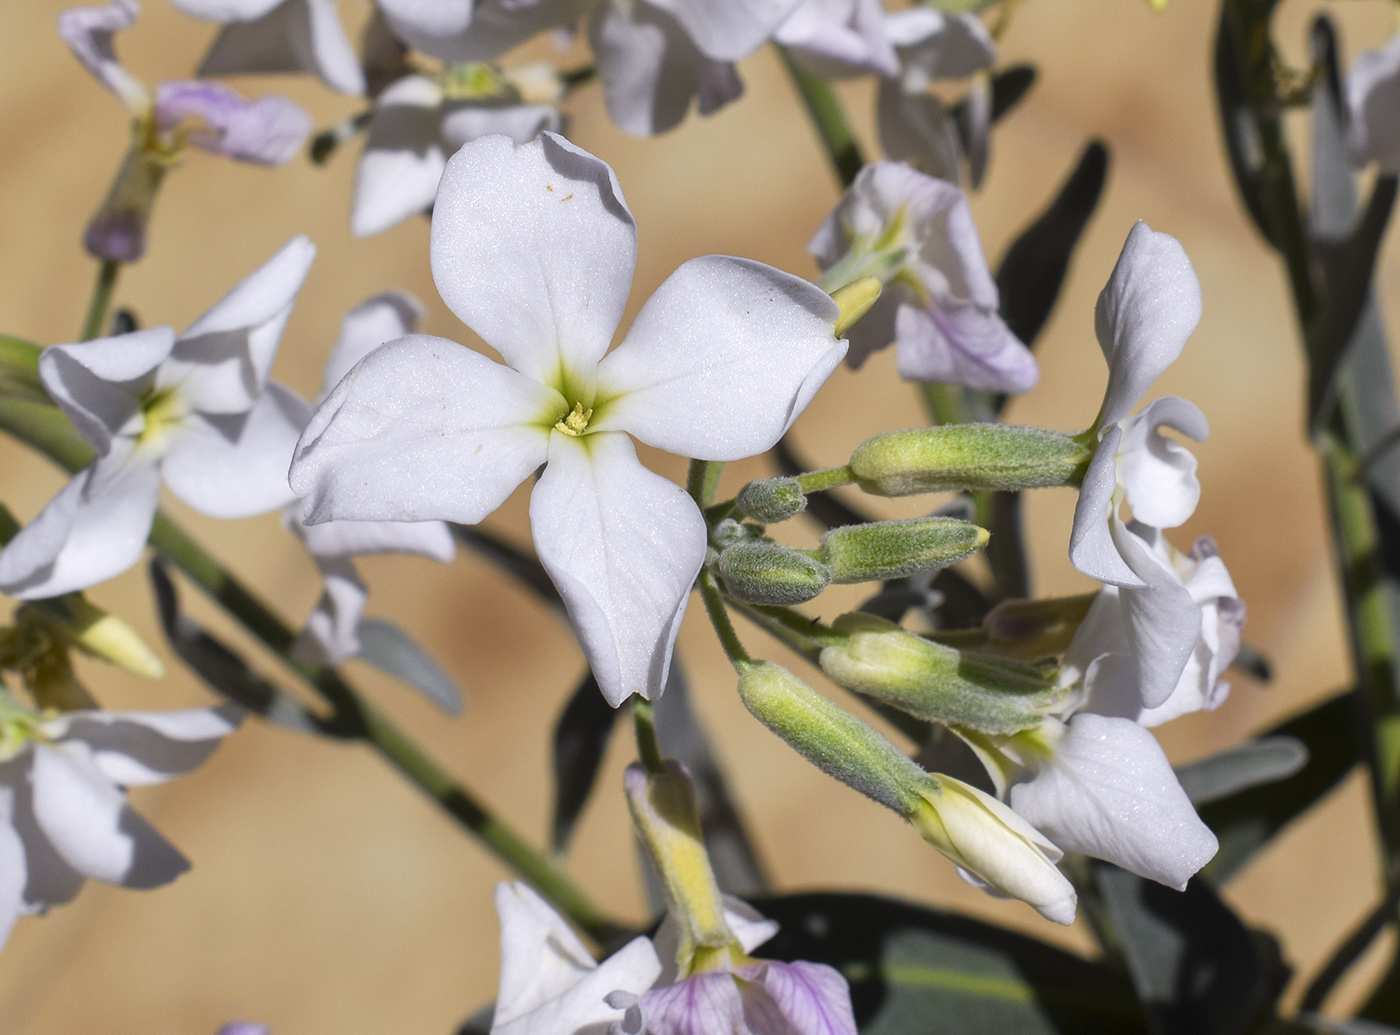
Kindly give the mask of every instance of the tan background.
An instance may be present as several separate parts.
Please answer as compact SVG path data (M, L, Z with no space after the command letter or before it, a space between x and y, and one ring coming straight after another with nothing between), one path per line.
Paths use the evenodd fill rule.
M491 886L504 870L365 749L320 743L252 722L194 776L132 795L138 807L195 862L192 873L152 895L88 884L74 904L20 923L0 958L0 1033L207 1033L234 1016L271 1022L278 1033L445 1032L493 995L498 963ZM1135 218L1180 237L1204 282L1205 321L1156 390L1190 396L1212 419L1213 438L1199 448L1203 503L1177 541L1213 534L1250 608L1247 636L1275 659L1279 680L1267 690L1241 679L1223 710L1178 721L1161 733L1173 759L1195 759L1339 688L1348 680L1314 463L1300 436L1301 367L1280 271L1244 220L1225 176L1207 84L1212 3L1177 0L1163 17L1132 0L1027 3L1004 44L1005 59L1035 59L1043 79L996 137L991 180L973 204L992 257L1046 200L1090 135L1107 138L1115 156L1109 187L1042 344L1043 385L1012 408L1012 419L1070 430L1090 421L1106 378L1092 335L1092 305ZM273 173L192 153L161 195L147 259L124 274L118 296L148 323L186 324L296 232L309 234L322 250L285 336L275 376L310 395L344 310L383 287L404 286L430 304L428 330L468 340L437 299L428 273L424 219L363 242L346 231L355 145L318 170L301 161ZM406 559L367 560L371 614L396 617L429 643L470 695L466 717L447 721L405 690L353 665L353 675L452 769L531 837L542 840L548 811L547 746L552 720L582 667L573 639L520 590L469 555L448 567ZM614 164L640 227L640 265L629 314L680 261L711 251L749 255L810 276L804 244L838 195L812 133L772 55L763 52L742 65L749 95L722 113L651 141L628 140L605 122L595 86L573 99L574 140ZM0 330L48 343L73 340L95 271L78 239L124 148L123 112L70 58L52 30L61 2L7 0L0 20ZM894 817L812 770L745 714L697 606L681 634L699 702L782 889L828 886L871 889L975 912L1084 949L1083 929L1056 930L1019 904L994 901L960 884L949 865ZM1228 890L1243 915L1278 932L1305 979L1377 894L1364 785L1356 778L1289 833ZM921 419L887 352L856 376L841 370L797 426L796 439L816 462L838 463L868 434ZM294 622L306 615L319 591L311 564L273 517L224 525L189 514L187 523ZM618 781L632 748L619 737L577 843L570 869L605 906L638 921L643 913ZM149 82L187 75L213 30L151 0L119 47L130 68ZM1089 587L1065 559L1073 495L1047 491L1029 502L1038 591L1059 594ZM180 707L210 698L174 661L168 681L148 685L93 665L83 671L109 707ZM0 450L4 502L28 520L61 484L56 472L19 448ZM144 572L139 568L92 593L158 642ZM287 90L327 125L357 107L306 80L244 81L247 91ZM1386 5L1344 4L1350 52L1380 42L1389 28ZM1296 61L1313 3L1285 5L1280 38ZM519 491L487 524L523 541L526 493ZM859 84L845 93L868 144L872 91ZM859 599L849 590L817 602L827 618ZM728 488L767 471L752 461L730 471ZM681 477L679 461L645 454L664 474ZM1397 278L1393 245L1381 269L1382 286ZM186 591L198 614L217 623L211 610ZM746 627L749 644L782 658Z

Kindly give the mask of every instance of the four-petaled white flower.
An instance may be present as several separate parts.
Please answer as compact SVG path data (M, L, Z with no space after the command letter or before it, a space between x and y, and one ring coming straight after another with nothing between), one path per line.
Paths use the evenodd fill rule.
M659 448L704 459L728 460L760 453L780 438L844 355L846 343L832 335L839 309L828 295L803 280L753 261L720 256L696 258L679 268L644 305L622 345L605 355L625 304L636 257L636 227L609 166L548 132L525 146L495 135L468 144L448 163L433 215L431 262L437 287L450 308L508 361L504 366L445 339L413 334L372 352L338 384L303 434L290 475L310 525L333 519L477 522L499 506L520 482L547 462L530 502L532 532L540 558L560 592L605 696L616 706L633 692L652 698L662 690L688 593L706 554L705 522L693 500L676 485L642 467L627 433Z
M873 307L852 329L848 363L856 367L873 351L896 341L899 372L905 379L958 384L999 392L1026 392L1038 381L1038 367L1028 348L1012 333L998 313L999 291L986 262L967 199L954 184L923 174L902 163L885 161L865 166L808 246L825 272L821 284L833 289L868 275L878 276L887 286Z
M0 945L6 940L17 915L40 913L74 898L86 877L130 888L149 889L168 883L190 867L184 857L127 804L124 787L161 783L200 764L239 723L242 713L235 707L164 712L130 712L76 711L49 718L21 711L8 704L0 718Z
M201 76L253 73L307 73L318 75L329 87L346 94L361 95L366 91L365 77L359 61L341 23L335 0L170 0L176 7L191 15L223 26L197 72Z
M324 583L323 594L294 646L294 655L309 661L336 665L360 653L359 625L368 593L353 563L354 556L389 553L416 554L444 562L452 560L455 546L450 531L442 521L414 522L331 521L307 527L301 520L301 501L295 501L284 512L284 521L300 538L317 565ZM357 362L382 344L412 332L424 314L421 302L405 292L387 291L371 297L345 315L338 341L327 362L317 403L325 399L343 377ZM303 429L311 414L311 407L304 407L299 424ZM290 448L281 466L286 468L291 462Z
M178 336L167 326L77 344L53 346L41 352L38 371L46 389L98 455L0 553L0 591L24 599L44 598L87 587L119 574L139 560L155 515L161 478L180 499L203 513L222 518L244 517L278 508L295 498L285 479L286 463L301 427L305 403L267 378L284 327L316 251L308 239L298 236Z

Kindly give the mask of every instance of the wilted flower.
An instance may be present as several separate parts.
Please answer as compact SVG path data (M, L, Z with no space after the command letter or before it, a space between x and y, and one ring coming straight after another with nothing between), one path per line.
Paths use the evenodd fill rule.
M820 283L831 290L865 276L878 276L887 286L875 305L851 330L850 364L857 367L869 353L895 341L900 375L911 380L952 383L1001 392L1027 392L1039 380L1035 359L998 315L999 291L989 270L966 197L956 186L893 161L866 165L808 246L825 272Z
M140 558L156 511L161 480L184 502L210 516L232 518L273 510L295 498L285 480L286 460L300 430L304 405L292 392L266 381L280 338L316 250L309 240L297 236L178 337L171 327L158 327L83 343L49 347L39 356L39 376L54 399L98 455L0 553L0 590L23 599L45 598L93 585L126 570Z
M237 707L164 712L73 711L52 718L30 713L5 700L0 711L0 944L7 938L16 916L41 912L73 899L86 877L139 890L165 885L190 867L188 861L127 804L123 787L159 783L198 766L240 722Z
M546 461L531 500L532 531L541 560L558 588L605 696L616 706L631 693L660 694L688 593L706 553L706 525L695 502L677 486L641 466L626 431L659 448L709 459L733 459L762 452L785 432L844 354L846 343L832 336L838 308L825 293L796 277L749 260L709 255L684 264L645 304L622 345L604 357L625 303L636 255L636 226L609 167L552 133L522 146L496 135L467 144L448 164L434 211L431 251L435 282L450 308L508 361L504 366L444 339L412 334L371 353L336 387L304 432L291 473L292 486L305 497L308 525L333 519L478 522Z

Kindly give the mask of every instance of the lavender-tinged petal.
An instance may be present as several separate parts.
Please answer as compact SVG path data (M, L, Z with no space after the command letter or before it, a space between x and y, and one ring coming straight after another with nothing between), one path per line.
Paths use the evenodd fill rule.
M779 27L773 38L791 51L796 61L807 71L825 78L849 76L872 72L884 77L893 77L899 73L899 62L886 30L884 12L878 0L804 0Z
M831 966L804 961L790 962L765 961L739 970L740 976L761 986L764 994L755 994L756 989L745 995L746 1012L750 1012L750 1028L756 1033L777 1035L790 1031L796 1035L855 1035L856 1028L847 980ZM788 1028L770 1021L761 1025L752 1022L774 1007Z
M297 156L312 128L311 116L296 103L282 96L270 95L249 101L221 84L198 81L173 81L159 84L156 93L156 120L162 129L169 130L189 116L202 120L205 127L195 127L187 134L190 142L208 152L258 164L281 165Z
M998 315L970 302L948 302L923 308L901 305L896 318L896 338L898 345L898 363L901 376L909 380L957 384L988 391L1018 393L1029 391L1038 382L1038 367L1029 349L1017 339Z
M675 983L648 991L641 998L640 1007L648 1035L748 1035L750 1031L744 1017L744 1003L733 975L727 972L710 972L696 975Z
M216 1035L272 1035L270 1026L253 1022L241 1021L232 1021L221 1026Z
M135 0L113 0L103 7L75 7L62 12L58 20L58 33L84 67L136 114L143 114L150 106L149 93L141 83L125 70L115 55L113 38L115 33L132 25L139 12L139 7Z

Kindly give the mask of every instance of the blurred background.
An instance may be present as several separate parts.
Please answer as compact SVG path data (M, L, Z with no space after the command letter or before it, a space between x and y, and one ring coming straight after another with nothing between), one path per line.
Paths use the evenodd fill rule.
M1174 542L1213 535L1249 608L1246 638L1273 659L1276 680L1265 688L1240 675L1220 712L1190 716L1158 731L1174 762L1200 758L1344 687L1349 678L1316 464L1301 435L1302 364L1281 270L1246 221L1227 180L1207 76L1215 3L1177 0L1160 16L1134 0L1024 3L1002 45L1002 63L1034 61L1041 80L995 133L989 179L972 202L991 261L1048 200L1091 136L1112 147L1110 180L1040 346L1042 385L1010 406L1011 421L1077 430L1093 419L1107 375L1092 333L1092 307L1134 219L1180 238L1204 283L1205 320L1153 394L1184 394L1210 416L1212 437L1199 447L1202 505ZM491 888L507 871L365 748L320 742L251 720L191 777L132 793L136 806L194 862L193 871L155 894L93 884L45 919L22 919L0 957L0 1033L210 1033L228 1018L256 1019L291 1033L447 1032L494 995L499 959ZM116 298L147 323L183 327L296 233L308 234L321 250L282 342L274 376L310 397L344 311L378 290L401 286L428 303L427 331L474 341L439 302L428 270L425 218L362 242L347 231L357 141L320 169L301 159L278 171L241 166L192 151L161 191L145 260L123 271ZM425 642L468 692L466 715L448 720L408 690L353 662L349 674L456 774L538 844L544 842L550 804L549 745L553 721L584 668L571 634L527 594L472 554L447 565L399 557L361 562L371 588L367 615L392 618ZM835 179L775 55L764 50L742 64L744 100L655 140L628 139L607 122L596 85L571 99L572 139L613 164L640 227L640 260L627 319L681 261L710 251L750 256L811 277L805 244L839 195ZM96 269L78 242L127 144L125 112L70 56L54 32L59 0L11 0L0 16L0 331L47 344L76 339ZM818 773L748 716L697 603L679 641L695 699L780 891L822 887L871 890L972 913L1089 952L1087 931L1055 928L1022 904L994 900L964 885L946 861L889 813ZM1359 774L1278 840L1226 893L1248 922L1274 931L1303 981L1374 900L1379 889L1365 787ZM871 433L924 420L915 392L896 377L891 349L854 374L841 369L797 424L793 441L815 465L839 464ZM203 542L299 626L321 591L313 565L275 517L219 524L166 501ZM567 866L602 905L637 923L646 915L619 782L633 745L617 736ZM212 697L163 647L143 566L90 593L134 624L168 658L170 677L150 684L91 663L81 673L105 707L156 709L208 704ZM148 83L189 76L216 29L149 0L138 23L117 41L126 66ZM1037 594L1066 594L1091 588L1066 560L1074 494L1055 489L1031 495L1027 504ZM23 521L33 517L63 481L45 461L9 442L0 444L0 497ZM244 93L287 92L327 127L362 106L303 78L236 81ZM1347 59L1392 31L1389 4L1328 4L1341 21ZM263 671L286 677L192 589L184 591L191 612L245 649ZM1286 2L1278 42L1297 63L1315 2ZM873 89L859 82L840 91L871 156ZM527 541L526 488L485 523L504 536ZM1392 240L1379 269L1388 326L1400 329L1400 305L1384 291L1400 270L1400 248ZM831 590L813 605L827 619L858 604L864 589ZM1355 1002L1390 945L1382 942L1335 1003ZM730 466L725 491L772 471L760 458ZM802 670L802 664L741 623L749 648ZM930 500L870 502L882 516L910 516L934 505ZM643 461L680 480L684 463L644 450ZM343 5L356 37L368 5ZM782 534L810 542L815 528L795 522Z

